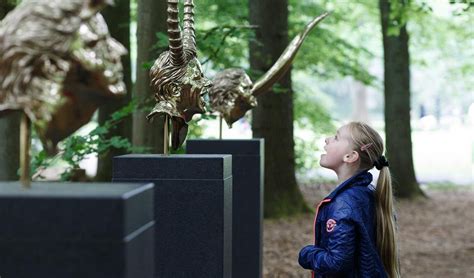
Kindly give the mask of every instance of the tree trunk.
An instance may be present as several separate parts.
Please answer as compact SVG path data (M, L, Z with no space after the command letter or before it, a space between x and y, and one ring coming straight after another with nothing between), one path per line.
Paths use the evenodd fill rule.
M410 73L409 50L408 45L409 37L406 28L406 22L401 26L398 35L388 35L391 9L389 0L380 0L380 5L382 29L384 53L384 69L385 123L387 154L390 164L390 169L393 176L395 195L404 198L413 197L422 194L416 179L413 164L410 119Z
M124 70L124 80L127 90L127 95L122 101L109 103L99 108L99 125L101 125L110 118L110 115L131 101L131 96L132 85L131 76L130 42L130 0L116 0L114 6L107 7L102 13L108 25L111 35L126 47L129 53L121 58ZM96 180L99 181L110 181L112 174L112 161L113 157L124 153L123 150L111 149L108 152L99 156ZM109 136L119 136L131 139L132 117L128 117L114 129L110 132Z
M137 70L136 87L134 92L134 96L139 103L143 103L153 98L153 93L150 87L149 70L144 68L145 64L151 65L158 56L162 50L152 49L157 42L156 32L166 32L167 28L166 22L167 16L166 12L167 6L165 0L138 0L137 27ZM163 153L163 122L157 119L152 123L147 122L146 116L150 111L152 107L141 110L137 110L133 118L133 145L150 148L151 153Z
M2 134L0 141L0 180L18 180L19 158L19 129L21 116L21 112L15 112L6 114L0 117L0 134ZM10 0L0 0L0 20L11 10L15 7Z
M295 174L295 161L293 131L293 94L291 84L291 69L279 82L279 86L284 92L271 91L258 98L258 105L252 112L252 124L253 138L265 138L265 178L264 217L277 217L295 214L308 211L307 207L297 185ZM288 0L251 0L249 4L250 24L259 26L256 32L256 41L250 41L250 64L252 71L261 74L267 71L278 58L289 43L288 32Z

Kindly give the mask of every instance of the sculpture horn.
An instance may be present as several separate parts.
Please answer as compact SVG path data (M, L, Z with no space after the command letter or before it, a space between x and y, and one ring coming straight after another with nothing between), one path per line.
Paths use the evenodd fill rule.
M321 15L317 17L307 24L304 30L301 32L294 38L271 68L256 82L252 90L252 94L256 97L265 92L269 90L286 72L290 67L293 60L296 54L309 32L320 22L325 18L326 18L329 13L326 12Z
M184 36L183 39L184 49L192 54L193 57L196 57L197 54L195 37L194 18L194 5L193 0L185 0L184 6L183 29Z
M184 64L185 60L184 56L182 40L179 25L179 14L178 16L179 11L178 6L179 0L167 0L168 5L167 12L168 13L167 20L168 29L169 45L169 49L171 57L171 61L173 65L180 66Z

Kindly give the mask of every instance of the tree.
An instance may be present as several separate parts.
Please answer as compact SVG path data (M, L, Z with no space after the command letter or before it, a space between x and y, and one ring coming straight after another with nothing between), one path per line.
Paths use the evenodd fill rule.
M407 4L404 0L398 0L394 1L386 0L380 0L379 4L381 19L384 54L384 85L385 107L385 124L387 153L390 163L390 168L394 178L395 195L404 198L412 197L423 194L416 180L413 163L410 118L410 68L409 45L409 36L406 27L406 17L403 16L403 11Z
M15 1L13 0L0 0L0 19L1 19L10 11L15 7Z
M19 130L21 113L16 111L8 114L1 115L0 120L0 134L3 135L0 141L0 163L0 180L18 180L18 176L17 172L19 168ZM0 19L2 19L8 12L14 8L14 2L9 0L0 0Z
M121 58L124 70L124 80L127 90L127 96L121 101L107 104L99 108L99 115L98 119L99 125L103 125L113 112L117 111L121 107L127 104L131 99L132 82L131 77L130 41L130 22L131 18L130 13L130 0L116 0L114 6L107 7L102 13L107 23L111 35L126 47L129 53ZM113 157L118 155L123 154L123 150L112 148L106 154L99 156L96 180L101 181L110 181L112 173L112 161ZM119 136L131 139L132 118L129 117L109 132L108 137Z
M166 33L167 29L166 20L167 16L166 12L167 8L166 1L146 0L138 0L137 25L137 64L136 71L137 75L134 95L140 106L144 105L152 99L153 93L150 87L149 70L153 62L158 56L163 49L158 49L154 46L157 44L157 33L162 32ZM152 153L163 153L163 121L156 120L152 123L147 123L146 116L152 108L148 109L140 109L135 112L133 118L133 146L148 147Z
M274 88L269 92L258 98L258 105L252 112L252 126L253 138L265 138L265 170L264 217L276 217L309 211L297 185L295 174L295 160L293 130L293 95L291 81L291 71L290 69L280 81L278 89ZM256 32L256 40L250 40L250 64L252 71L262 73L267 71L278 58L289 43L288 32L288 0L251 0L249 4L249 14L250 24L259 26Z

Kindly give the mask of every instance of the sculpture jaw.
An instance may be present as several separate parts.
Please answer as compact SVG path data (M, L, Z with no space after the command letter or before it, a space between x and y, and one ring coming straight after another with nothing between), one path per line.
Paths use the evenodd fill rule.
M234 104L231 108L227 113L223 113L223 116L229 128L232 128L233 123L237 121L244 116L246 112L252 109L257 106L257 102L255 97L251 95L249 97L241 96L237 97L234 102Z
M177 150L184 142L187 135L188 130L188 126L182 115L171 112L177 109L172 107L176 104L171 102L166 101L162 101L157 103L150 113L147 115L147 119L151 122L155 119L155 117L163 118L164 114L170 117L172 127L171 134L172 139L171 140L172 149ZM167 124L166 120L164 124Z

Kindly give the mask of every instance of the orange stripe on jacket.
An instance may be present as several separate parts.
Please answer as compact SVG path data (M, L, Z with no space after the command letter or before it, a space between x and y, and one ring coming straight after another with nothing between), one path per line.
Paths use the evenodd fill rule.
M315 246L317 244L316 233L316 224L319 211L320 208L322 204L327 203L331 201L331 199L323 199L318 205L316 209L314 221L313 226L313 241ZM315 276L314 271L312 271L312 278L316 277Z

